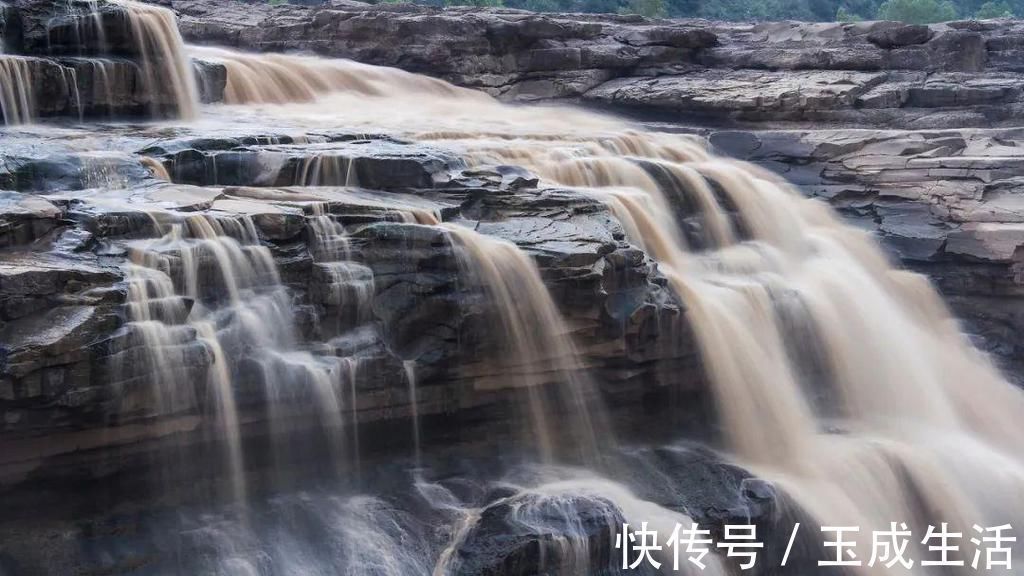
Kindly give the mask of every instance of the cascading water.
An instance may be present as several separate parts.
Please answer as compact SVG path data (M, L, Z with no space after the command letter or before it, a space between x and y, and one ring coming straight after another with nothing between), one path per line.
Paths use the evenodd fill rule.
M186 119L194 118L198 112L199 95L193 71L173 13L165 8L128 0L108 0L113 4L124 9L127 15L127 27L141 61L141 73L146 92L151 94L166 93L170 95L177 116ZM159 110L152 110L154 116L159 116Z
M353 187L358 185L357 176L354 169L355 163L352 159L340 156L322 155L315 155L302 161L296 176L296 184L302 186L312 186L335 185Z
M228 71L224 97L228 104L281 104L316 101L320 96L337 92L374 97L396 94L428 94L434 96L458 96L464 98L482 98L486 97L439 80L398 70L365 65L345 60L327 60L313 57L279 54L249 54L225 49L193 46L189 48L191 54L223 64Z
M275 420L285 420L286 406L297 398L315 399L323 428L339 466L344 462L341 440L344 399L342 385L349 375L337 358L320 359L297 348L294 314L286 287L281 284L272 255L261 243L251 219L197 214L171 226L169 233L154 241L141 241L134 246L129 300L130 330L141 335L149 366L157 372L157 413L168 414L196 407L198 399L190 395L180 397L191 389L181 383L191 380L186 368L191 364L175 346L182 331L196 331L207 345L211 363L208 375L219 427L222 432L236 500L245 500L244 461L240 439L237 390L241 360L258 368L257 374L248 373L247 380L259 376L271 411L285 410ZM190 309L184 305L186 297L191 303Z
M415 370L415 361L408 360L403 362L403 366L408 384L412 419L414 453L415 463L418 468L421 464L422 460L421 432L418 405L417 388Z
M31 91L32 81L30 64L27 59L20 57L0 54L0 109L5 124L19 124L31 121L34 116L33 109L34 97Z
M457 225L448 225L447 229L453 241L465 277L482 288L495 308L505 346L497 359L496 373L493 379L497 386L525 389L537 449L542 461L553 462L558 453L554 426L551 421L555 416L545 399L541 385L556 381L564 402L569 408L570 431L561 430L574 438L579 456L590 464L597 460L598 444L594 421L601 418L600 411L591 400L593 393L589 382L582 377L580 358L570 338L569 329L547 289L533 260L514 244L493 239Z
M140 161L153 175L153 176L162 180L168 181L172 180L165 166L158 160L148 157L141 157Z
M199 95L194 72L173 13L166 8L128 0L109 0L108 4L118 6L125 18L115 18L101 12L101 1L68 3L62 16L71 17L72 24L47 31L49 41L59 40L55 59L0 54L0 103L5 125L21 124L33 121L40 106L35 101L33 73L47 79L45 88L35 88L58 95L64 102L57 102L54 96L46 96L49 107L57 106L82 120L86 113L86 101L92 113L105 110L109 116L122 103L115 102L115 94L144 99L152 117L173 116L193 119L198 113ZM138 66L121 61L123 48L111 46L107 39L109 32L130 38ZM53 85L55 73L59 75L59 87ZM122 26L123 30L107 30L113 26ZM88 54L83 54L82 47L88 47ZM75 46L64 46L67 41Z

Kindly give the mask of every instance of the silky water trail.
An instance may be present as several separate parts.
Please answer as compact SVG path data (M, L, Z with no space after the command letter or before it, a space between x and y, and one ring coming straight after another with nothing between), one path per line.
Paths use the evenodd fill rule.
M967 341L941 300L924 278L892 268L871 238L841 222L824 204L804 198L778 177L750 165L717 158L689 136L647 132L614 119L570 108L506 106L483 94L405 72L344 61L285 55L256 55L182 44L169 10L119 1L129 11L141 54L156 52L162 57L144 60L144 82L165 76L183 119L199 115L195 126L279 126L298 133L335 127L391 134L448 149L475 166L518 164L550 183L605 202L632 242L656 260L685 309L684 321L695 336L727 453L738 463L771 482L815 524L860 526L860 550L870 547L866 534L904 520L920 535L925 525L946 522L968 535L972 524L992 526L1024 518L1024 399ZM315 403L337 475L361 469L357 438L354 456L345 454L344 418L355 413L357 368L351 360L304 349L296 332L295 309L271 254L248 217L210 212L186 217L153 213L158 238L130 242L128 329L143 345L159 412L170 415L195 409L194 388L211 391L233 502L248 501L238 395L241 380L260 382L273 426L288 420L295 402ZM667 532L687 517L637 497L629 488L606 478L605 458L616 449L572 338L532 256L514 244L475 232L471 221L442 222L433 214L405 209L402 219L445 231L465 280L489 299L505 341L500 365L539 377L501 385L522 390L539 465L524 479L504 482L520 525L547 534L553 505L566 527L574 525L578 499L612 503L602 514L608 524L648 522ZM413 485L447 529L438 540L406 512L375 496L330 496L312 503L301 496L283 496L268 505L276 521L263 523L211 522L198 530L214 550L215 570L222 573L288 573L329 568L352 574L447 574L459 571L457 549L481 517L481 503L417 476ZM351 268L345 230L314 202L308 220L316 259L344 281ZM199 107L193 78L182 66L189 53L222 62L227 69L226 105ZM546 548L561 574L587 574L591 541L586 532L567 529ZM297 185L358 185L349 161L308 162ZM194 331L213 360L207 387L189 387L184 331ZM336 559L296 535L280 536L294 510L304 510L322 539L347 548ZM567 410L572 446L561 445L543 389L553 385ZM15 81L3 98L7 120L27 121L28 95ZM415 370L410 362L405 373L410 396L416 396ZM419 417L415 417L416 468L421 465ZM13 79L24 72L10 59L3 73ZM674 207L683 204L691 211L684 227ZM337 299L369 299L365 288L357 294L337 294ZM287 460L289 446L272 451ZM146 161L165 180L171 175ZM725 569L710 558L712 572Z
M180 343L188 339L174 336L193 329L205 344L213 360L208 376L219 429L223 435L234 500L241 503L246 499L238 413L236 407L233 369L238 366L227 359L245 358L258 374L247 376L262 382L269 410L283 409L302 394L316 399L322 426L332 446L338 444L336 437L342 431L342 381L348 374L334 358L318 358L297 348L292 303L277 274L276 266L268 249L259 245L258 234L250 218L202 214L160 226L169 230L156 240L139 240L130 245L129 329L141 339L150 365L155 371L157 412L171 415L194 408L199 404L186 384L192 376L185 371L187 350ZM154 215L154 221L168 221L167 214ZM271 414L271 422L285 419ZM186 297L192 303L189 310L184 304Z

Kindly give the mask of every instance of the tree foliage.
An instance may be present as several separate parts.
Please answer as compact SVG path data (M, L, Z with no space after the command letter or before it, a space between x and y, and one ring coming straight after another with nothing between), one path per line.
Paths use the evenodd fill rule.
M1012 18L1015 15L1012 9L1005 1L989 1L981 5L973 16L977 19Z
M637 14L652 18L665 18L668 14L665 0L628 0L625 6L619 9L619 13L630 14Z
M837 11L835 19L838 22L855 22L862 21L863 17L851 12L844 6L840 6Z
M956 19L958 15L955 6L949 0L886 0L879 8L877 16L882 20L892 20L915 24L924 24L947 21Z

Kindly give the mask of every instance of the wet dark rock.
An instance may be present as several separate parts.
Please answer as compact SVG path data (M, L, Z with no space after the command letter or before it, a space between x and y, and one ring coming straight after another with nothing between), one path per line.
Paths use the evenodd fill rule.
M707 447L694 443L639 450L625 453L629 465L622 468L625 475L649 475L656 470L663 482L645 482L647 491L637 495L672 510L682 512L703 527L711 529L715 534L721 534L726 524L770 524L775 520L779 502L778 492L772 485L739 466L728 462Z
M467 297L457 293L458 270L447 234L439 228L396 223L371 225L356 233L355 240L359 244L364 263L373 271L375 293L373 303L374 314L382 323L384 340L403 358L417 358L419 364L429 367L434 364L444 368L452 357L459 354L458 344L460 325L464 320L459 312Z
M81 224L82 228L95 238L121 237L136 238L158 236L163 227L178 220L171 211L178 210L184 213L201 210L210 209L215 201L222 196L221 190L151 181L148 185L122 189L91 190L86 193L68 195L56 194L50 197L64 200L68 207L67 218Z
M7 418L5 430L36 428L48 430L68 423L67 409L94 412L99 404L86 402L88 389L92 388L91 371L96 357L91 347L108 336L120 323L115 310L123 295L109 289L121 278L116 270L107 269L82 261L38 254L7 255L0 264L0 383L0 409Z
M276 6L233 1L173 0L164 3L179 13L182 32L190 40L255 50L305 51L426 73L513 100L579 98L613 108L702 124L724 122L827 123L915 128L1013 125L1021 110L1019 52L1024 30L1015 21L988 22L984 27L961 24L907 25L892 22L840 23L772 23L750 24L658 20L612 15L551 15L500 9L446 8L345 3ZM131 67L119 69L118 58L134 58L136 49L126 33L124 9L101 3L94 13L86 2L58 8L41 0L19 0L16 18L20 51L34 56L61 56L59 61L38 59L42 115L163 115L174 108L162 90L143 90ZM199 60L193 63L204 103L222 99L226 72L221 64ZM98 53L114 57L112 88L117 98L103 100L97 87ZM1002 87L987 87L988 78L996 78ZM934 79L929 75L973 74Z
M44 198L13 192L0 191L0 248L29 243L41 237L58 226L63 213L61 209Z
M80 359L69 355L83 348L101 336L103 326L97 317L95 308L86 306L65 306L50 309L42 314L25 317L6 324L0 337L3 341L16 343L16 347L6 351L3 372L15 378L21 378L44 367L49 363L68 364Z
M507 497L485 507L473 527L465 537L449 562L452 574L482 576L525 576L556 571L559 566L588 567L587 573L600 573L615 568L620 561L614 550L615 533L622 527L623 519L615 504L601 497L570 493L551 495L526 492Z
M858 97L884 81L887 76L883 73L832 71L789 71L785 72L702 70L690 73L646 79L627 78L608 82L590 91L585 95L586 99L609 105L616 105L677 113L709 113L724 119L781 121L813 116L815 112L846 108L851 108Z
M521 489L514 485L498 485L488 496L447 564L455 574L547 574L566 564L589 574L617 574L623 558L614 540L626 522L637 529L640 521L669 530L676 521L688 528L692 520L720 541L726 524L754 525L768 548L762 552L765 564L777 565L786 542L792 518L785 510L785 497L774 486L697 443L624 450L614 468L614 482L596 477L547 478L538 489ZM644 575L648 566L636 569Z
M25 192L51 192L61 190L80 190L92 188L124 188L128 183L152 181L152 177L148 170L141 165L138 158L129 154L113 152L62 153L35 155L6 154L0 155L0 187Z
M302 232L306 225L306 217L301 209L230 197L226 197L214 201L209 208L232 215L241 215L252 219L262 238L272 241L280 241L294 238Z
M222 102L224 99L224 92L227 80L227 70L223 64L194 58L192 62L195 73L197 87L199 91L200 101L204 103L211 103Z
M22 297L29 298L63 298L69 294L78 294L88 299L88 290L108 284L118 279L120 275L115 271L84 262L56 257L45 254L23 254L6 255L0 270L0 293L5 299ZM24 310L12 307L5 310L5 318L20 317Z
M233 145L241 141L231 140L196 141L196 147L173 151L181 145L173 141L164 146L158 144L145 150L150 155L163 150L165 162L175 182L210 185L245 186L273 186L310 185L333 186L356 185L372 189L386 190L431 187L448 182L451 170L461 166L461 161L445 153L424 145L375 139L301 144L275 144Z
M879 27L867 33L867 40L880 48L889 49L913 45L923 44L931 38L933 33L929 27L924 25L906 25L893 23L892 26Z

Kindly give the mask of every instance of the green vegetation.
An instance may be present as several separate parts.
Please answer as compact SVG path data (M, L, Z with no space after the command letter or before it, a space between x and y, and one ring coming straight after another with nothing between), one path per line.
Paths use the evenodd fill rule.
M667 6L665 0L628 0L627 4L619 9L619 12L626 14L637 14L652 18L663 18L668 16Z
M835 20L838 22L855 22L862 21L864 18L856 14L852 13L844 6L840 6L837 11Z
M974 16L978 19L1010 18L1014 17L1014 11L1006 1L988 1L980 6Z
M1024 0L376 0L382 2L414 1L423 4L438 5L502 6L544 12L577 12L638 14L650 17L697 18L738 21L790 20L851 22L876 19L899 20L910 23L924 23L973 18L979 19L1024 16ZM267 0L275 3L286 0Z
M877 18L881 20L893 20L916 24L925 24L953 20L958 17L957 11L954 5L949 0L887 0L879 7Z

